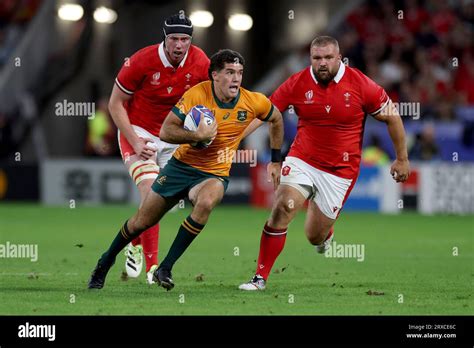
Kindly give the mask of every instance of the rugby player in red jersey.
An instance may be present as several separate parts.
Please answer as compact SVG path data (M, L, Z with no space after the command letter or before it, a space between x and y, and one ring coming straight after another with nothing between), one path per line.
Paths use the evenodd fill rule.
M313 40L310 50L311 65L287 79L273 94L269 99L282 112L289 108L293 108L299 118L296 137L282 166L280 180L271 214L263 229L255 275L250 281L239 286L240 290L264 290L272 267L276 259L283 249L289 224L308 199L309 201L305 225L305 233L308 240L322 254L330 245L333 235L330 231L354 185L359 173L364 125L367 114L387 124L387 128L395 149L396 157L390 171L396 183L407 181L410 171L403 124L401 118L384 89L358 70L347 66L342 61L337 40L328 36L320 36ZM245 135L249 134L263 123L255 119L249 126Z
M185 91L197 84L208 79L209 59L201 49L191 44L193 28L191 21L183 13L166 18L163 26L164 38L163 42L140 49L125 61L115 81L109 104L109 109L113 119L118 128L119 146L124 163L139 191L142 203L156 177L171 157L177 147L175 144L170 144L159 139L159 134L163 121ZM126 247L126 260L125 265L128 276L135 278L139 276L142 268L142 248L146 263L147 283L153 283L152 275L157 266L159 224L151 227Z

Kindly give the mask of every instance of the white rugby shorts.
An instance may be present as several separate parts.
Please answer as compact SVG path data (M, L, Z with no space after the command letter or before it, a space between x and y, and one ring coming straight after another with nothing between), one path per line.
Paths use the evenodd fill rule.
M336 219L342 207L346 197L349 193L352 187L353 179L342 178L318 169L312 166L300 159L295 157L287 157L282 166L280 180L280 184L288 185L293 187L300 191L305 198L313 200L317 205L323 214L332 219Z
M132 125L135 132L139 137L144 138L149 138L153 140L154 145L157 149L156 158L152 158L158 165L161 170L167 163L179 145L177 144L171 144L160 140L160 138L153 135L149 132L142 128L138 126ZM122 157L125 163L127 161L127 157L134 153L133 148L128 142L124 136L121 136L120 131L118 131L118 138L119 146Z

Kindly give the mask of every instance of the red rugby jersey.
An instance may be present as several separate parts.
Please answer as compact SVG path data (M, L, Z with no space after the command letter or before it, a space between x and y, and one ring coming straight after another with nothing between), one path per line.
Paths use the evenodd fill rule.
M186 90L199 83L208 79L209 59L201 49L192 44L178 68L174 68L168 60L164 51L163 43L146 47L138 51L125 61L115 81L117 85L123 92L133 96L125 105L131 124L141 127L158 137L162 123L172 108L179 100Z
M273 93L269 100L281 111L292 108L299 117L297 128L297 132L288 156L296 157L319 169L343 178L352 179L358 177L365 119L365 114L375 115L387 105L389 98L383 88L355 68L348 67L341 63L338 72L332 81L326 86L317 82L312 70L311 66L291 76Z

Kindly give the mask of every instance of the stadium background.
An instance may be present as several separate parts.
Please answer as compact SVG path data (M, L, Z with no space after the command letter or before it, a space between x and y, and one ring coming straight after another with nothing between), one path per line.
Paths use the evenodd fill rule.
M474 228L474 110L473 1L374 1L301 1L77 1L5 0L0 4L0 243L35 243L39 249L39 261L2 258L0 314L141 314L457 314L472 313L473 236ZM185 292L199 297L196 303L181 307L176 297L155 298L156 289L146 288L142 281L121 281L121 258L106 288L112 298L91 299L83 288L96 259L124 219L134 211L139 196L118 156L115 131L106 107L114 79L124 59L140 48L160 41L163 18L183 10L189 16L200 9L213 14L213 25L200 28L196 18L193 42L210 55L220 48L231 48L242 53L246 60L243 87L269 94L291 74L307 66L309 44L316 34L331 34L339 40L344 62L363 71L387 90L392 100L408 107L403 116L413 174L404 185L393 184L388 172L394 154L385 125L368 118L364 135L364 162L359 180L336 226L336 242L365 244L367 256L364 262L317 257L303 237L303 212L291 226L287 247L271 277L272 290L263 311L251 306L260 298L235 293L236 286L252 274L258 250L259 235L272 201L271 188L265 179L265 165L269 159L267 130L263 127L244 142L240 148L257 152L258 164L235 163L229 189L222 206L217 208L203 236L190 250L177 268L177 281ZM166 251L190 205L163 220L160 242L160 257ZM94 118L83 114L59 115L57 104L84 103L95 108ZM228 23L231 14L244 13L254 20L248 31L233 30ZM296 127L296 114L285 113L285 151L291 143ZM113 301L133 292L139 295L129 306L119 306ZM109 12L94 13L101 5L116 11L114 23L98 23L115 16ZM71 293L85 299L82 305L68 306ZM300 290L294 307L288 306L288 295ZM323 304L313 295L320 291L330 298ZM147 307L148 297L153 296L161 308ZM80 4L82 10L65 10L65 4ZM217 284L221 298L216 300L213 290ZM373 291L383 293L374 299ZM400 302L401 294L409 298Z

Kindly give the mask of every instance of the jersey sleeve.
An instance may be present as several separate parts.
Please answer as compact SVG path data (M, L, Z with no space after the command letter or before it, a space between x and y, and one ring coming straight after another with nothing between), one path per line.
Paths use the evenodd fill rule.
M172 108L172 112L184 122L186 115L192 107L199 104L203 104L202 97L201 97L204 93L201 86L196 85L183 94L183 95L176 105Z
M195 57L196 61L195 68L196 74L198 78L199 82L201 82L209 80L208 73L209 68L210 64L210 60L204 51L203 51L199 48L195 46L191 46L196 53Z
M288 107L291 103L291 101L290 103L292 92L291 83L290 78L283 83L283 84L278 87L270 97L270 101L279 109L279 111L283 113Z
M263 121L268 121L268 120L271 116L273 112L273 105L269 99L264 95L260 93L254 93L255 117Z
M202 68L200 74L200 82L209 80L209 76L208 73L210 65L210 61L208 57L204 54L203 53L202 62Z
M372 80L365 75L362 84L363 94L364 98L363 103L363 107L365 112L373 116L374 116L381 112L388 104L389 98L386 92L382 87L377 84Z
M140 50L134 54L128 59L125 59L125 61L115 80L115 82L121 91L129 95L133 95L134 92L139 86L145 77L143 73L141 55L142 57Z

